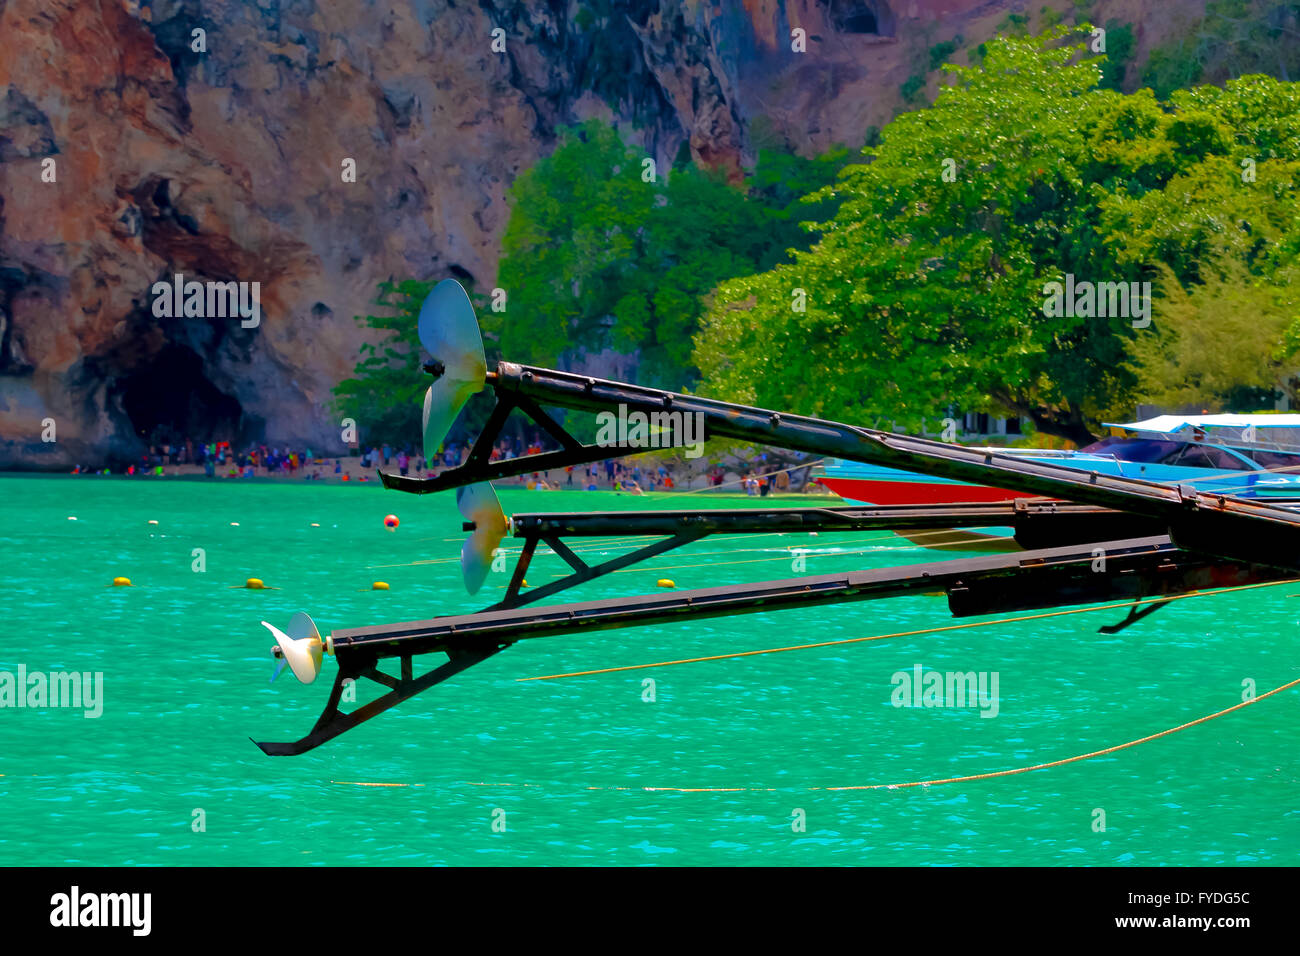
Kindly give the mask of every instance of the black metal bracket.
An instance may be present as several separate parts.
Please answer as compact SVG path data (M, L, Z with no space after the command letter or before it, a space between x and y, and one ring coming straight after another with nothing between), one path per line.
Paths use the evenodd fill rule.
M907 594L946 590L954 617L1090 603L1145 594L1172 595L1201 589L1285 580L1293 572L1258 564L1236 564L1178 550L1165 536L1038 551L789 579L532 608L507 608L427 620L334 631L330 638L340 667L327 705L310 733L296 742L257 744L268 755L293 755L308 751L520 640L575 633L877 599ZM337 709L347 682L364 677L389 689L382 696L345 715ZM413 676L413 655L446 652L449 660L419 677ZM400 677L378 671L377 661L392 658L400 660ZM1096 573L1092 569L1099 548L1112 567L1111 573ZM651 547L675 547L674 538ZM1133 614L1134 621L1152 612L1148 609Z
M586 563L556 535L529 535L526 539L505 596L502 600L484 609L490 611L519 607L621 569L703 538L711 532L705 530L695 531L684 531L593 566ZM520 593L524 578L539 541L546 544L573 569L573 573L557 581Z
M706 398L503 361L485 378L501 402L517 403L520 397L576 411L603 411L620 407L651 415L671 409L671 414L699 416L704 439L724 438L886 466L1012 490L1028 496L1055 498L1106 508L1154 520L1159 527L1170 530L1181 547L1234 561L1267 563L1293 571L1300 570L1300 515L1265 500L1248 500L1221 493L1200 493L1185 485L1179 488L1133 478L1110 476L1057 464L829 421L781 413ZM583 446L473 466L468 463L426 480L379 474L385 487L422 494L473 483L643 451L623 446ZM496 435L485 432L489 445Z
M376 660L364 665L340 666L329 698L320 716L310 732L300 740L289 742L254 742L267 755L297 755L315 748L398 704L492 656L509 645L503 644L495 648L447 649L448 661L415 678L411 653L399 656L401 677L396 677L378 670ZM348 713L343 713L338 706L347 687L362 678L390 689L386 693Z
M497 403L462 464L444 471L435 477L419 478L378 471L378 477L386 489L421 495L477 483L516 476L530 472L540 472L656 450L651 448L618 444L600 445L584 445L557 422L530 395L493 385ZM510 413L518 408L563 446L559 450L492 462L491 454ZM701 440L708 437L707 429Z
M1015 524L1015 544L997 548L1002 551L1033 550L1123 539L1125 524L1158 536L1162 530L1158 522L1097 507L1060 502L1034 502L1021 499L1014 502L928 505L848 506L823 508L723 509L696 511L653 511L514 514L512 521L515 538L524 542L503 599L484 608L484 612L519 607L717 533L844 532L875 530L928 533L959 528ZM612 536L667 536L592 567L562 540L566 537L596 538ZM539 543L549 546L574 572L559 580L523 591L524 581ZM1126 620L1122 626L1129 626L1152 612L1148 610ZM959 547L944 550L979 550Z

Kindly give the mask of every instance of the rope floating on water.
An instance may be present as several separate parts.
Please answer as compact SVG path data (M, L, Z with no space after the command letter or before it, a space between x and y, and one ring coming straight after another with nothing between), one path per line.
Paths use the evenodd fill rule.
M925 787L1002 777L1055 767L1086 760L1116 752L1167 736L1204 723L1245 707L1300 684L1300 677L1255 697L1219 711L1150 735L1097 751L1034 765L966 776L892 784L882 784L830 788L826 790L899 789L921 786Z
M549 680L721 660L882 640L893 638L1018 622L1099 611L1133 608L1144 604L1157 603L1187 598L1209 596L1243 590L1297 583L1300 579L1266 582L1205 591L1194 591L1185 594L1143 599L1137 601L1070 609L1016 617L926 628L887 634L707 656L695 658L630 665L515 679L520 682Z
M589 791L623 791L699 793L764 792L799 791L816 792L837 792L879 790L893 790L986 780L1032 772L1084 761L1141 745L1208 722L1300 685L1300 677L1253 698L1216 712L1152 734L1103 749L1043 763L971 775L894 783L839 786L823 786L779 788L729 787L659 787L587 786L582 789ZM356 782L352 781L330 781L334 784L379 787L426 786L421 784ZM538 784L491 783L462 781L463 785L485 787L542 787Z
M991 779L1021 774L1083 761L1113 753L1159 739L1218 718L1299 685L1300 677L1249 700L1171 728L1114 746L1049 762L991 772L955 777L913 781L898 783L827 787L809 787L800 789L831 792L869 790L891 790L942 785ZM674 788L670 787L618 788L590 787L586 789L640 789L648 791L685 792L734 792L741 791L774 792L777 788Z
M420 787L424 784L411 784L391 782L373 782L351 781L332 781L330 783L338 785L347 785L369 787L385 787L398 788L412 786Z
M1103 749L1037 764L963 776L891 783L793 788L711 787L630 787L586 786L587 791L626 791L698 793L749 792L776 792L780 789L829 792L906 789L994 779L1062 766L1111 754L1162 738L1208 722L1300 685L1300 677L1248 700L1170 728ZM897 637L1032 620L1104 610L1129 609L1142 605L1296 583L1299 579L1290 579L1151 598L1113 604L1071 609L990 621L974 622L857 638L740 652L689 659L642 664L516 679L522 681L549 680L726 659L887 639ZM390 782L331 781L332 784L377 787L421 787L425 785ZM501 787L541 787L537 784L501 784L462 781L465 786Z

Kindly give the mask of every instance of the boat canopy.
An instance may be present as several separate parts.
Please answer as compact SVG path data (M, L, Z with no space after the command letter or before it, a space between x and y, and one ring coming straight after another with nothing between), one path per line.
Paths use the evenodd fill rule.
M1300 414L1280 414L1257 413L1253 414L1224 414L1195 416L1173 415L1164 415L1129 424L1113 423L1103 423L1108 427L1115 427L1131 430L1166 434L1189 428L1201 428L1228 427L1240 429L1254 425L1256 429L1269 428L1300 429Z
M1164 415L1132 423L1103 423L1108 427L1146 434L1183 437L1198 441L1207 439L1276 447L1300 448L1300 414L1253 413L1249 414L1223 414L1194 416L1178 415Z

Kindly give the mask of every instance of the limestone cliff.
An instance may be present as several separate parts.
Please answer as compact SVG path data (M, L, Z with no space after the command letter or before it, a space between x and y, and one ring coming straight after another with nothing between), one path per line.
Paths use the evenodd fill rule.
M141 439L162 424L196 437L215 429L238 441L265 438L340 450L339 421L328 409L331 388L355 363L361 334L351 317L367 312L379 279L454 275L491 286L507 210L505 192L514 175L552 148L557 127L591 116L607 117L666 167L686 142L696 161L737 172L761 145L779 143L808 153L838 142L855 144L898 109L900 84L926 67L927 49L959 34L974 42L992 35L1007 13L1043 5L983 0L595 0L589 3L504 0L0 0L0 467L50 467L136 456ZM245 329L236 318L155 317L151 288L179 273L189 280L260 282L261 322ZM1136 2L1101 2L1093 16L1122 16L1139 24L1139 41L1162 29ZM1164 18L1198 4L1170 0ZM791 50L795 29L806 35L806 53ZM355 182L344 181L345 160L355 160ZM51 419L57 441L41 441Z

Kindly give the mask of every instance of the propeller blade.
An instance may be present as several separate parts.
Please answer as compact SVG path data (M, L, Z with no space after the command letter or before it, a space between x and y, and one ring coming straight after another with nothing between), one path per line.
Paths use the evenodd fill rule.
M457 489L457 505L464 520L474 522L475 528L462 547L461 566L464 583L469 594L475 594L482 586L490 569L494 554L508 530L508 522L493 488L489 482L463 486Z
M433 365L441 367L425 396L423 415L423 448L426 459L436 455L462 408L471 396L484 388L487 365L478 323L471 303L463 287L455 279L446 279L436 285L423 303L418 319L418 336Z
M324 644L315 625L310 616L302 612L293 614L286 633L265 621L261 622L275 637L282 661L281 667L286 663L296 678L304 684L312 683L321 671Z

